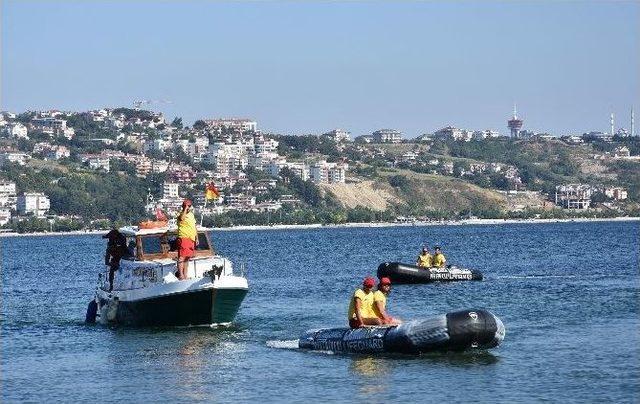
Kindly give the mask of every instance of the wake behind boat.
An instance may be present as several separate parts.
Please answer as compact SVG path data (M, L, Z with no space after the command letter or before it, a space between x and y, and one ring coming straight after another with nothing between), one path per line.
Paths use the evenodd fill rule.
M490 311L473 309L449 313L421 320L414 320L399 325L366 327L353 329L349 328L337 328L313 330L308 331L300 337L298 344L300 349L306 349L339 352L362 353L401 353L416 354L434 351L460 351L470 349L487 349L496 347L503 341L505 334L505 328L501 320Z
M386 262L380 264L377 271L378 278L389 277L394 284L406 284L429 283L439 281L453 281L476 280L483 280L483 274L479 271L450 266L442 268L430 267L432 268L424 268L413 265L405 264L398 262Z
M230 260L215 253L208 234L202 229L197 230L198 241L194 257L190 261L186 280L179 280L176 276L177 238L176 229L167 226L147 228L129 226L118 230L126 239L127 252L122 258L114 280L113 290L109 291L110 287L106 274L100 273L94 299L89 304L86 318L87 322L112 323L140 326L228 325L232 322L248 290L248 284L244 274L235 274Z

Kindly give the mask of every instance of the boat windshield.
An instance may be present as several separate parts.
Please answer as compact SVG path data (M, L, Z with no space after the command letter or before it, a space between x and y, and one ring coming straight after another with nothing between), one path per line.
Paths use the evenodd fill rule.
M141 243L143 254L146 256L159 254L164 256L177 254L178 249L177 234L172 232L170 233L147 235L141 237ZM198 232L198 242L196 248L196 252L209 252L211 249L207 235L203 232Z

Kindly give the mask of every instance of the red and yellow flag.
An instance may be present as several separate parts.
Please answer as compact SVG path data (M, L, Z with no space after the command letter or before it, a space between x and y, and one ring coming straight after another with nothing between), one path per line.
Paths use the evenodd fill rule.
M220 193L213 182L210 182L206 187L205 196L206 200L214 200L219 198L220 194Z

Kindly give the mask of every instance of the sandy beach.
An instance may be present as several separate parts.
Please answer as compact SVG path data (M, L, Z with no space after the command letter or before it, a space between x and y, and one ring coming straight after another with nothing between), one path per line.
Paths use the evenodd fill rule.
M399 223L393 222L361 223L348 223L331 225L316 224L294 225L259 225L237 226L225 228L212 228L211 231L239 231L280 230L289 230L323 228L327 229L336 228L366 228L389 227L451 226L474 225L528 224L555 223L599 222L640 221L640 217L617 217L615 218L580 218L558 219L473 219L437 221L419 221ZM12 232L0 233L0 238L7 237L52 236L75 236L82 235L93 236L105 234L109 229L103 230L85 230L65 232L18 233Z

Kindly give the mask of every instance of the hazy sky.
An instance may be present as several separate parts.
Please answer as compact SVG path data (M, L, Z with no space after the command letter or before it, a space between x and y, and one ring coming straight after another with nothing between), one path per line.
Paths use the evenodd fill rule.
M337 126L351 131L354 137L381 128L396 128L411 137L449 125L472 129L495 129L503 132L515 101L525 129L561 134L594 130L609 131L609 112L616 113L616 127L629 127L630 109L634 104L640 125L640 1L428 2L411 1L339 2L252 1L238 2L172 1L6 1L2 1L2 109L19 112L29 109L85 110L102 107L130 106L134 99L171 100L171 104L152 104L151 109L162 111L170 117L182 116L186 124L205 117L247 117L257 120L260 129L283 133L321 133Z

